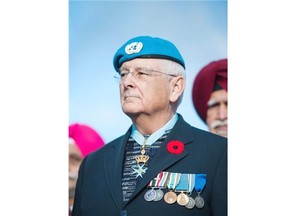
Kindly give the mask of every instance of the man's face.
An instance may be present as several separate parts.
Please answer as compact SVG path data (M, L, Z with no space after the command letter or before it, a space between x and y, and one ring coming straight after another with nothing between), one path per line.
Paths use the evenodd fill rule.
M165 73L165 69L164 62L158 59L144 59L138 58L123 63L120 70L122 74L123 70L127 74L120 84L120 90L122 110L130 117L134 116L138 116L141 114L149 115L166 111L169 106L170 100L170 92L171 86L169 82L173 77L159 73L154 71L159 71ZM148 73L144 75L142 72Z
M227 137L228 133L227 110L228 110L227 95L227 91L223 89L219 90L213 91L208 102L208 106L206 122L211 132L214 133L218 134L222 136Z
M80 151L76 145L77 144L69 144L69 198L73 198L74 196L76 185L77 178L78 176L78 172L81 162L83 158Z

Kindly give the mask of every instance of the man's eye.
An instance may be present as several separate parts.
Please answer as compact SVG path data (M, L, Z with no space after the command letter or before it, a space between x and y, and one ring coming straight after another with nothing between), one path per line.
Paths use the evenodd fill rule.
M125 78L128 74L129 73L121 73L120 76L121 78Z
M138 71L137 74L137 76L149 76L149 73L142 71Z
M216 103L214 103L208 106L210 108L212 108L220 106L220 103L218 102Z

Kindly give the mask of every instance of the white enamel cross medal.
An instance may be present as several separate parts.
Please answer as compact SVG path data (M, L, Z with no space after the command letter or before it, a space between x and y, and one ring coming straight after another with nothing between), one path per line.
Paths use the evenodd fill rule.
M143 178L142 174L145 174L147 169L148 168L143 168L145 164L140 165L138 164L132 167L132 168L134 171L130 174L136 174L136 175L135 179L136 178L139 176L142 178Z
M145 146L147 139L146 137L144 140L144 142L142 146L141 155L139 155L135 156L135 160L137 161L137 165L136 165L132 167L133 171L131 174L136 174L135 178L139 177L139 175L142 179L143 177L142 175L146 173L147 168L144 168L145 163L149 160L149 156L145 155ZM139 164L142 163L141 165Z

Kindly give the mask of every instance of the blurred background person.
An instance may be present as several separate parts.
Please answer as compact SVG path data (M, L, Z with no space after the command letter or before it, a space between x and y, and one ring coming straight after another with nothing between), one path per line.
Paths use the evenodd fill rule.
M227 58L211 62L201 69L197 75L194 81L192 92L192 98L194 106L197 112L200 117L207 125L210 132L226 137L228 136L228 97L227 78L228 74L227 63Z
M105 144L102 138L94 129L87 125L76 123L69 125L69 212L71 212L74 201L75 190L79 167L83 158L90 153L100 148Z

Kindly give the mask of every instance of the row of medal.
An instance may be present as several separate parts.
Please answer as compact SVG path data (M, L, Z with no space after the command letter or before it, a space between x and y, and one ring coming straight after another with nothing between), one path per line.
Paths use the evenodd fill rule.
M191 209L195 206L200 209L204 207L205 202L202 196L200 195L206 184L206 174L189 174L166 172L161 171L148 185L148 188L151 188L144 194L144 199L149 202L154 201L159 201L163 198L166 203L171 204L177 202L180 206L184 206L189 209ZM197 192L197 195L194 200L191 196L193 189ZM160 189L165 189L167 187L169 191L164 195L164 192ZM180 192L177 196L176 192Z

